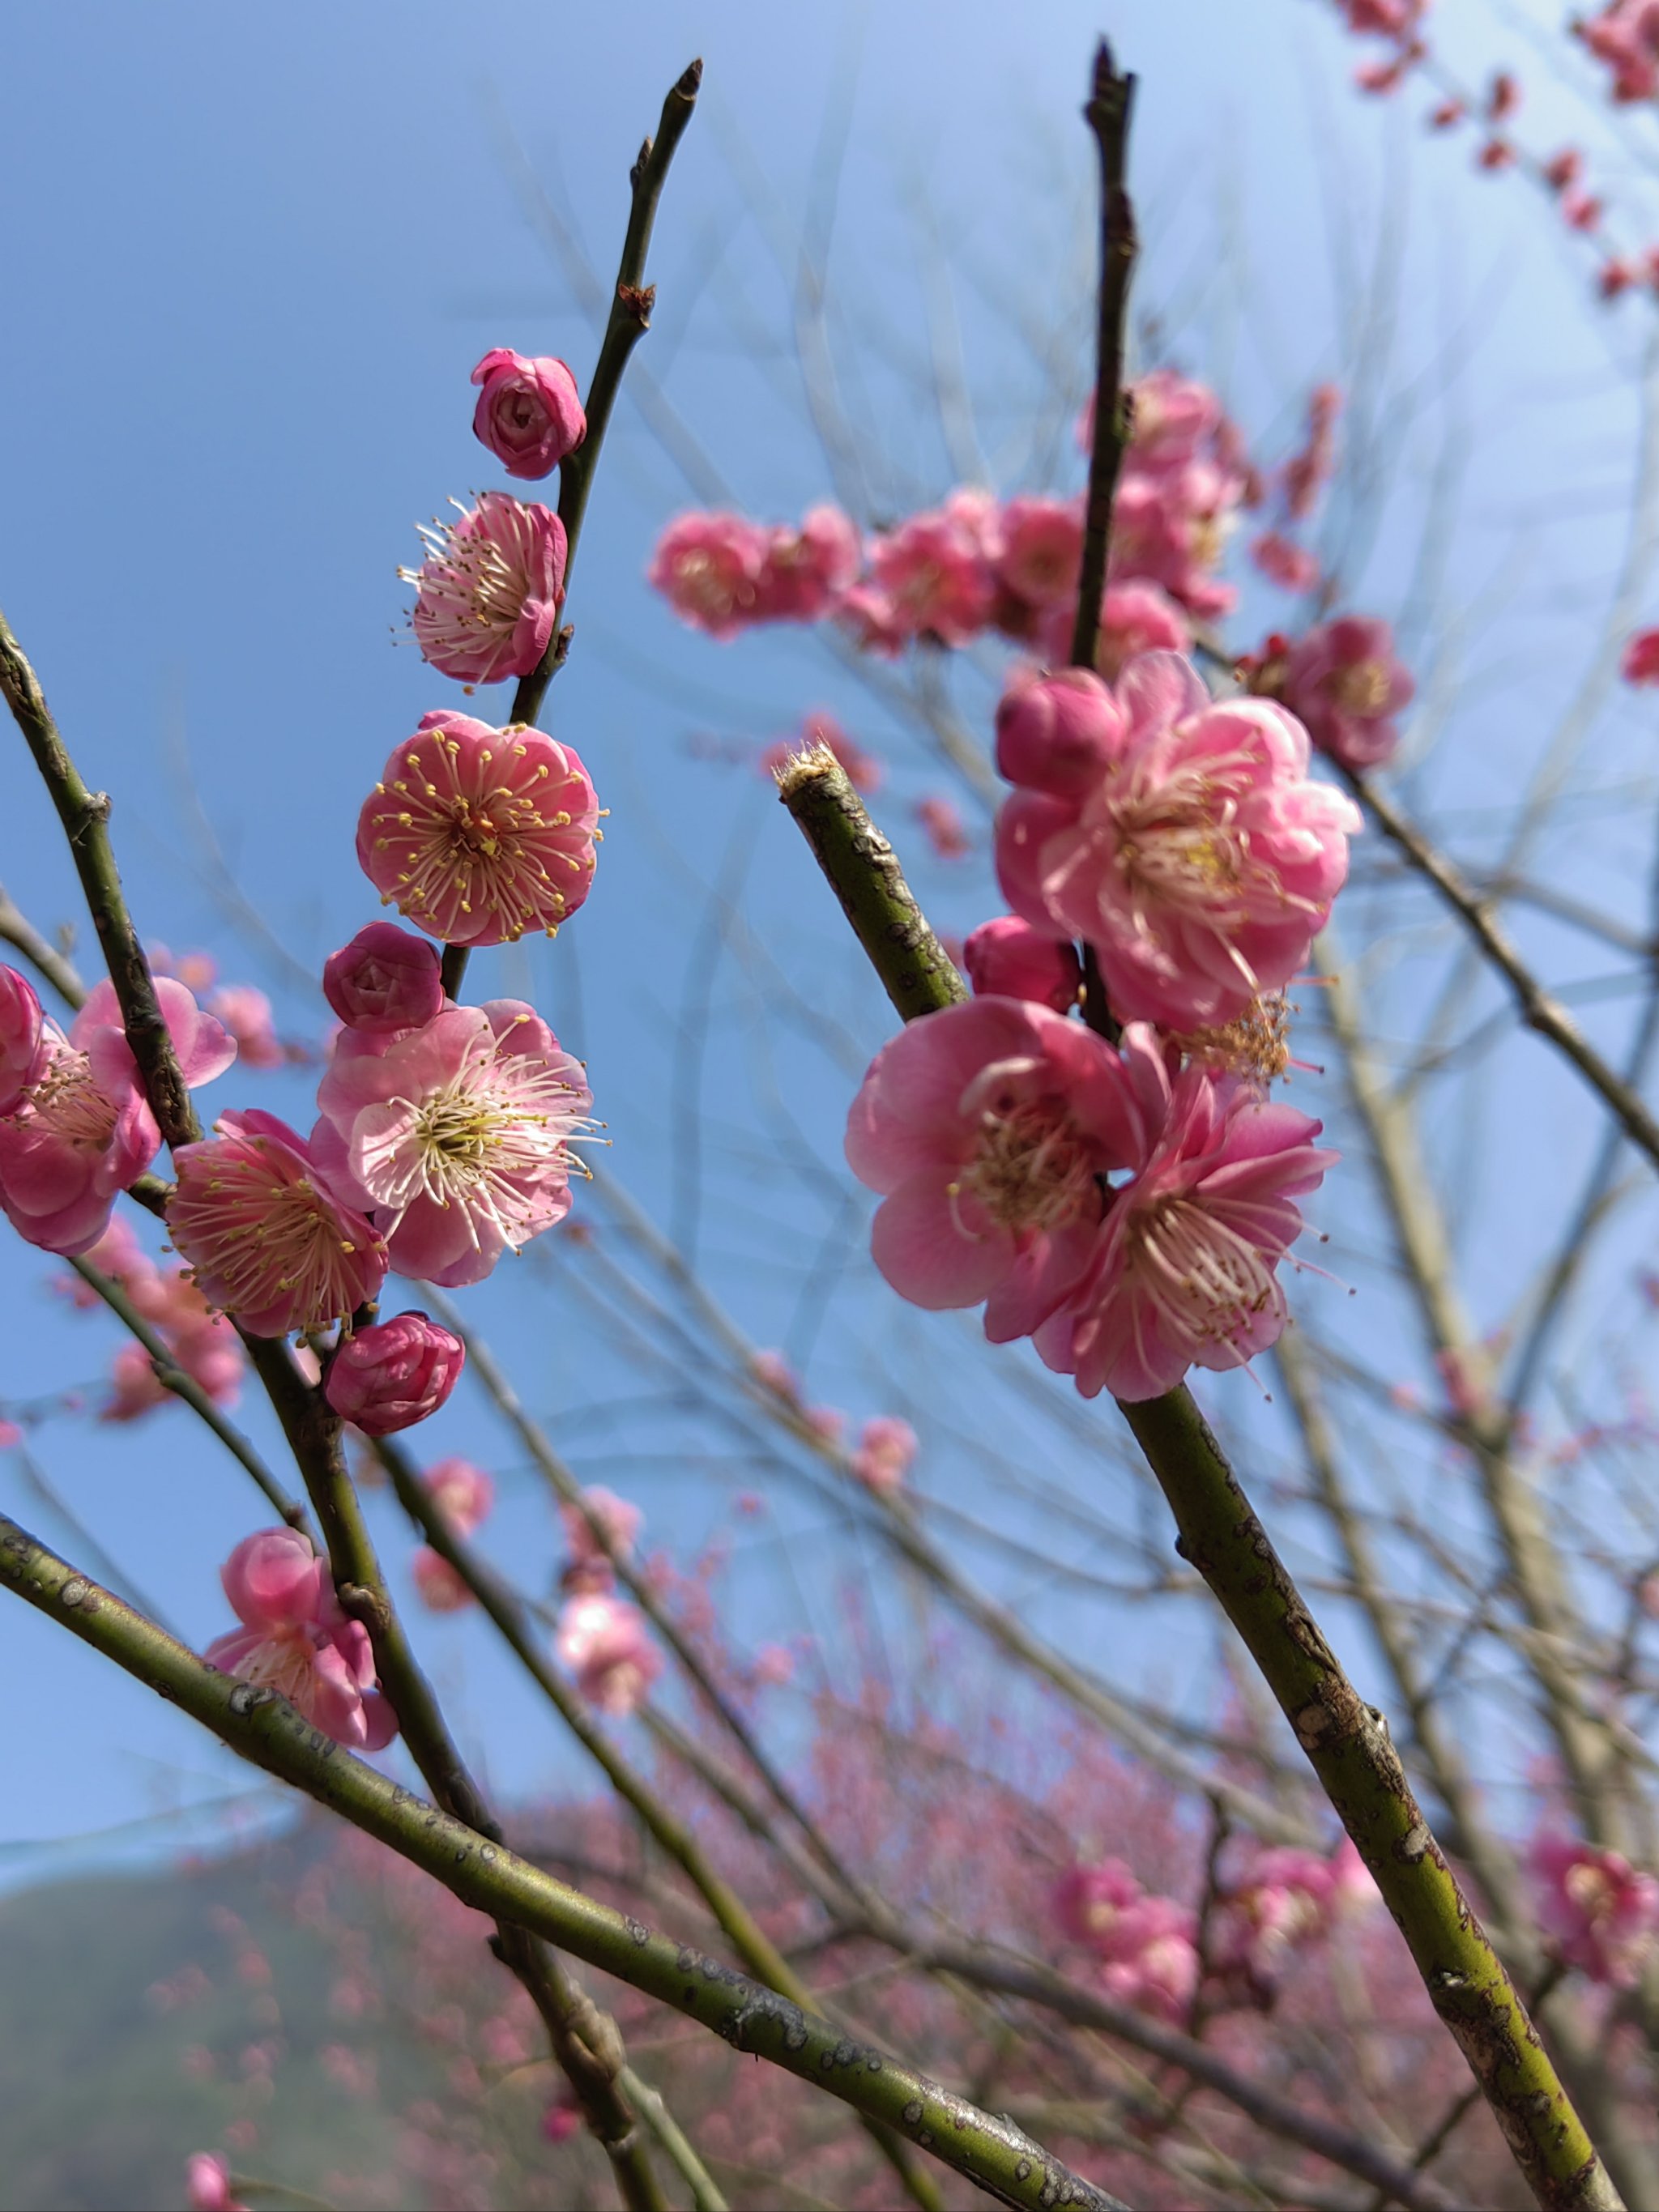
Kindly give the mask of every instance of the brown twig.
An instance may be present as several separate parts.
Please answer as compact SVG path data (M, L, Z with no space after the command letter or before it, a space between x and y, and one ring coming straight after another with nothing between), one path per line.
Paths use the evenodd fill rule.
M1124 391L1125 332L1128 290L1138 246L1133 208L1126 187L1127 147L1135 83L1133 76L1117 72L1109 44L1103 39L1097 51L1091 97L1083 112L1097 144L1101 178L1101 262L1098 289L1095 410L1078 601L1071 648L1072 665L1093 669L1106 579L1113 501L1121 461L1131 434L1130 404Z

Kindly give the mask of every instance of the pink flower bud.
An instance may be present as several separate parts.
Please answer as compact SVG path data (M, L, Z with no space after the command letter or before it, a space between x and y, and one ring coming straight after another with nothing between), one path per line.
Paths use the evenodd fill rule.
M982 923L969 933L963 949L963 960L975 995L994 995L1036 1001L1064 1014L1074 1003L1082 981L1081 964L1073 944L1045 934L1016 916L1008 914Z
M331 1409L369 1437L393 1434L428 1418L447 1401L465 1364L465 1348L458 1337L417 1310L361 1330L343 1341L326 1374L325 1393Z
M1068 669L1050 676L1017 677L1005 693L996 713L997 765L1007 781L1030 789L1063 795L1080 794L1121 747L1125 732L1124 718L1105 683L1088 671Z
M544 478L586 438L586 421L574 380L566 363L554 357L527 358L509 349L495 349L486 354L473 370L471 381L482 387L474 417L474 434L515 477Z
M349 1027L375 1036L424 1025L438 1013L444 1002L440 957L432 944L392 922L372 922L327 960L322 987L330 1006Z
M38 996L26 978L10 967L0 967L0 1114L12 1114L21 1103L25 1091L44 1074L48 1059L47 1042L43 1035L43 1016Z

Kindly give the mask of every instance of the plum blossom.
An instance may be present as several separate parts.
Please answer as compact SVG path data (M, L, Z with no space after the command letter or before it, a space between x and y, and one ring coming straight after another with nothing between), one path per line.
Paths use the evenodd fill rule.
M0 1118L0 1206L26 1242L70 1256L86 1251L106 1231L116 1195L147 1169L160 1148L161 1134L144 1095L111 982L94 985L66 1036L55 1023L43 1018L36 1052L28 1063L33 1077L12 1112ZM222 1024L200 1010L188 988L173 978L155 978L156 997L185 1081L192 1089L222 1073L235 1057L236 1045ZM26 1006L13 1018L18 1053L26 1046L30 1024Z
M1282 698L1304 726L1314 746L1356 772L1388 761L1397 747L1399 733L1394 717L1410 702L1416 689L1411 674L1395 655L1390 625L1377 618L1343 616L1307 632L1289 651L1282 684Z
M1277 1340L1289 1316L1276 1268L1303 1228L1295 1199L1316 1188L1337 1155L1314 1146L1322 1125L1284 1105L1264 1103L1253 1088L1189 1064L1171 1081L1159 1042L1151 1030L1134 1024L1124 1034L1124 1056L1154 1136L1129 1180L1113 1192L1085 1273L1036 1334L1037 1351L1051 1369L1074 1376L1080 1394L1092 1397L1103 1389L1128 1402L1163 1395L1194 1364L1221 1370L1239 1366Z
M964 644L989 623L995 599L995 565L1002 552L1002 535L996 505L988 494L966 489L953 494L940 508L916 515L872 540L869 567L874 588L889 611L896 643L926 635L951 647Z
M1255 538L1249 548L1251 558L1260 571L1287 592L1301 593L1310 590L1319 580L1320 571L1317 561L1309 550L1279 532L1269 531Z
M1309 741L1300 724L1277 705L1255 698L1213 702L1194 669L1177 655L1154 653L1129 663L1115 690L1127 727L1121 747L1085 788L1070 793L1018 790L1003 808L997 829L997 868L1005 898L1022 918L1096 948L1110 1007L1121 1019L1152 1020L1182 1030L1227 1022L1243 1013L1261 992L1283 988L1303 965L1346 874L1348 839L1362 824L1352 799L1308 777Z
M1079 795L1093 785L1122 748L1127 731L1126 719L1107 684L1098 676L1079 668L1066 668L1053 674L1017 669L1011 676L996 710L996 765L1006 780L1030 789L1066 796Z
M852 1471L856 1480L878 1496L889 1494L902 1488L920 1446L916 1433L908 1423L896 1416L877 1416L864 1423L852 1462Z
M1075 1865L1062 1877L1054 1893L1054 1913L1067 1937L1092 1952L1109 1996L1174 2021L1183 2018L1196 1990L1199 1977L1195 1916L1170 1898L1146 1893L1121 1860L1109 1859L1096 1865Z
M214 1640L204 1655L209 1664L244 1681L275 1690L322 1732L349 1749L374 1751L384 1747L397 1733L397 1718L376 1685L374 1662L368 1631L343 1613L323 1560L303 1534L286 1527L260 1531L238 1544L220 1573L226 1595L243 1626Z
M1005 592L1032 610L1062 609L1068 612L1077 599L1084 536L1083 501L1081 497L1064 500L1048 496L1019 496L1005 502L1000 512L1000 548L995 568L996 580Z
M812 622L826 617L858 576L862 549L859 531L844 513L827 502L808 511L798 530L782 527L774 529L767 535L755 603L756 619Z
M264 993L250 985L227 985L214 990L205 1002L208 1012L223 1025L236 1044L238 1058L243 1065L265 1070L287 1064L288 1054L276 1034L271 1003Z
M168 1229L204 1298L231 1315L254 1335L271 1336L327 1327L375 1297L384 1279L388 1259L384 1243L349 1194L342 1197L311 1146L286 1124L265 1112L251 1109L221 1116L214 1137L180 1147L173 1154L178 1182L167 1206Z
M179 1267L160 1267L147 1256L126 1223L112 1218L107 1230L84 1256L118 1285L133 1307L162 1340L172 1359L216 1404L232 1406L239 1395L245 1355L233 1325L212 1311L186 1271ZM161 1382L150 1356L140 1344L129 1342L118 1348L111 1366L112 1393L99 1410L100 1421L125 1424L173 1401L173 1394ZM97 1294L79 1275L69 1275L58 1285L81 1308L100 1304Z
M1615 0L1593 18L1575 20L1571 27L1596 58L1607 65L1613 73L1612 96L1617 103L1628 104L1652 99L1659 90L1659 0Z
M647 571L648 580L668 601L683 620L717 639L729 639L758 617L769 548L766 532L741 516L720 513L690 513L677 518L661 534Z
M544 478L586 438L586 417L572 372L562 360L552 357L527 358L508 349L494 349L480 359L470 380L481 387L474 414L473 432L514 477Z
M1144 1156L1152 1140L1132 1074L1116 1052L1091 1030L1032 1002L982 996L915 1020L878 1053L849 1112L845 1152L855 1176L884 1197L872 1221L872 1255L890 1285L910 1302L934 1310L987 1303L985 1333L995 1342L1029 1334L1056 1308L1088 1267L1103 1208L1100 1177Z
M586 900L593 874L599 810L592 784L576 753L528 725L498 729L465 715L438 710L423 717L415 736L395 750L360 814L356 843L359 862L382 896L429 935L475 947L515 941L531 929L552 934Z
M1326 382L1315 387L1310 398L1304 444L1285 465L1280 481L1285 516L1292 521L1304 520L1312 511L1322 488L1332 473L1335 451L1334 426L1343 402L1337 386Z
M451 1006L420 1029L383 1036L346 1030L320 1085L312 1148L332 1183L369 1213L397 1272L447 1288L483 1280L501 1258L562 1218L570 1205L571 1141L589 1128L591 1097L581 1067L526 1004L505 999L477 1006Z
M580 1495L588 1512L571 1502L562 1502L558 1509L569 1559L564 1583L566 1589L608 1589L613 1582L612 1553L624 1561L631 1559L643 1519L641 1509L602 1486L586 1487ZM598 1522L610 1546L602 1545L590 1523L589 1514Z
M574 1673L580 1695L599 1711L617 1718L633 1712L662 1669L661 1655L649 1637L644 1618L635 1607L603 1592L581 1592L569 1597L559 1613L555 1638L557 1655Z
M972 844L958 806L946 794L927 794L915 803L914 813L923 829L936 857L948 861L963 859L972 851Z
M420 1311L410 1311L356 1332L342 1340L328 1366L323 1384L330 1407L367 1436L376 1437L396 1433L430 1417L447 1402L465 1366L465 1349L458 1337Z
M186 2189L191 2212L248 2212L248 2208L231 2194L229 2172L224 2160L214 2154L200 2153L192 2154L186 2162Z
M25 977L9 967L0 966L0 1113L9 1115L16 1111L29 1088L45 1073L49 1057L48 1032L37 994Z
M490 1513L495 1501L495 1485L489 1474L459 1455L453 1455L434 1463L422 1478L434 1504L460 1535L470 1535Z
M422 527L426 556L417 571L400 567L398 574L417 588L410 623L423 659L443 673L467 684L489 684L528 674L540 663L552 635L562 596L568 548L564 526L552 509L491 490L482 495L472 510L458 509L459 520Z
M410 1574L422 1603L433 1613L446 1613L461 1611L476 1602L472 1592L465 1579L439 1553L426 1545L418 1547L410 1560Z
M440 957L431 943L386 921L367 925L349 944L331 956L325 966L322 988L331 1008L348 1027L379 1036L425 1024L439 1012L445 1002Z
M1659 684L1659 628L1635 633L1626 643L1621 660L1620 673L1626 682L1634 686L1645 686Z
M1188 652L1193 631L1184 612L1161 586L1146 580L1129 579L1108 583L1102 600L1095 653L1095 670L1111 683L1128 661L1140 653L1155 651ZM1072 611L1061 607L1052 611L1037 630L1036 646L1051 664L1063 664L1070 658L1073 623Z
M1064 1014L1075 1004L1083 980L1081 964L1073 945L1055 939L1011 914L985 921L969 933L963 947L963 964L975 995L990 995L1031 1000Z
M1598 1982L1626 1988L1635 1984L1659 1935L1659 1881L1635 1869L1620 1854L1546 1833L1535 1839L1530 1863L1538 1893L1540 1922L1565 1963Z

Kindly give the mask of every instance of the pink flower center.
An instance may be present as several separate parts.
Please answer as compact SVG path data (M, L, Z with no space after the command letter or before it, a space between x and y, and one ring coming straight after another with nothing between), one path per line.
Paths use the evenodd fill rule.
M303 1711L313 1678L315 1648L308 1632L301 1626L273 1631L238 1664L238 1678L257 1686L271 1688L299 1711Z
M482 633L495 640L512 638L528 592L528 574L522 559L514 564L487 529L434 525L420 528L429 556L419 571L399 568L398 577L419 588L422 620L459 643L469 634Z
M118 1117L117 1107L92 1077L87 1055L65 1044L55 1051L45 1077L27 1093L27 1103L67 1143L92 1151L103 1152L111 1142Z
M1603 1869L1593 1864L1581 1862L1570 1868L1563 1877L1563 1887L1569 1899L1591 1924L1611 1916L1614 1903L1614 1887Z
M1387 708L1390 686L1389 672L1386 663L1373 658L1334 672L1325 680L1323 688L1339 710L1365 719L1376 718Z
M1011 1230L1050 1231L1100 1205L1091 1151L1061 1101L1041 1099L998 1111L994 1106L984 1113L975 1157L962 1171L958 1188L970 1193L996 1223Z
M740 607L749 605L756 597L753 586L735 578L728 563L706 550L694 547L683 551L674 559L673 572L682 598L707 620L724 621Z
M1210 1344L1231 1344L1249 1331L1254 1319L1284 1300L1276 1276L1261 1249L1201 1205L1177 1198L1166 1198L1139 1209L1129 1226L1127 1267L1168 1329L1179 1339Z
M191 1206L190 1255L202 1273L213 1279L229 1312L256 1311L293 1296L307 1327L319 1327L351 1310L343 1266L360 1248L344 1234L333 1206L303 1176L289 1181L275 1177L256 1139L252 1158L229 1148L214 1164L204 1194L211 1204Z
M363 1163L358 1172L377 1204L405 1208L420 1197L492 1220L508 1243L517 1243L527 1225L540 1218L541 1195L549 1179L580 1170L568 1144L592 1124L573 1110L574 1089L560 1072L520 1058L472 1060L447 1083L420 1100L392 1100L409 1117L402 1131Z
M550 775L546 763L538 763L525 789L499 781L470 791L453 786L447 791L426 780L417 755L410 755L412 775L396 779L386 789L402 803L392 820L410 842L408 870L398 874L398 902L404 912L441 909L455 889L461 892L460 912L469 914L479 904L506 917L523 916L534 925L549 894L546 866L525 841L569 827L573 817L566 809L544 814L536 803L533 787ZM431 735L458 761L461 747L454 738L437 731ZM576 857L555 851L551 856L580 872ZM490 772L494 754L486 748L478 763L485 775ZM555 907L562 911L564 895L555 888L550 894ZM527 896L527 878L538 896ZM502 733L511 749L512 733Z

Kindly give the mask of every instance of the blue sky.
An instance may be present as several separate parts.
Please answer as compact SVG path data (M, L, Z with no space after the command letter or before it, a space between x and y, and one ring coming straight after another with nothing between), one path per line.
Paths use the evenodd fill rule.
M8 210L8 311L0 331L1 602L38 666L82 773L114 794L113 830L141 928L271 991L285 1031L314 1034L323 1013L301 978L377 909L350 857L356 811L392 744L452 692L396 635L417 520L498 477L471 434L470 367L494 343L592 363L592 331L514 180L519 158L609 283L633 152L685 60L705 57L707 95L670 181L653 254L658 322L640 357L739 502L781 518L831 489L788 347L793 243L834 198L828 266L848 317L842 367L880 499L951 480L941 434L920 407L932 243L953 271L964 366L988 454L1013 456L1042 385L1027 333L1063 323L1091 184L1079 108L1098 12L1063 0L1024 15L1001 5L497 7L296 3L279 11L59 0L10 27L0 191ZM1281 449L1305 389L1352 353L1351 276L1375 259L1382 207L1405 210L1396 352L1431 396L1394 443L1401 483L1364 573L1385 611L1410 605L1424 489L1454 447L1465 465L1452 537L1468 639L1447 676L1468 736L1422 773L1442 800L1487 805L1515 769L1516 713L1571 688L1568 653L1617 562L1641 307L1615 323L1582 311L1584 273L1521 190L1469 178L1468 141L1416 149L1414 116L1351 94L1354 50L1309 0L1133 0L1107 26L1143 80L1134 157L1147 252L1139 290L1173 358L1222 382L1250 431ZM688 498L684 478L626 401L605 454L569 608L579 636L549 719L585 756L613 813L595 895L557 945L478 962L477 986L532 995L587 1060L618 1176L687 1237L746 1328L807 1359L814 1392L863 1413L887 1409L927 1369L970 1377L972 1346L872 1297L856 1213L828 1180L850 1077L792 1029L764 969L722 952L709 887L739 904L809 1003L868 1051L884 1021L763 784L696 753L777 736L822 702L893 757L892 819L942 779L810 638L715 647L678 630L641 575L656 530ZM246 1772L41 1621L0 1609L0 1674L24 1686L9 1736L0 1846L116 1827L179 1802L246 1790ZM564 1291L544 1309L498 1282L477 1308L533 1377L525 1387L583 1471L641 1496L657 1539L689 1556L750 1480L737 1446ZM54 1419L34 1438L51 1480L193 1639L224 1626L215 1565L258 1516L180 1412L128 1432ZM423 1648L506 1790L568 1784L576 1770L468 1624L422 1624ZM839 1532L817 1581L818 1507L781 1501L766 1531L740 1540L741 1642L836 1624L838 1584L870 1559ZM0 1401L93 1383L116 1339L42 1296L48 1269L15 1248L0 1253ZM43 927L76 913L57 828L15 748L0 811L0 881ZM550 1557L544 1507L475 1400L422 1432L422 1449L468 1451L502 1472L501 1547ZM920 854L912 872L938 922L962 929L992 908L983 858L954 872ZM1447 34L1535 71L1526 26L1550 11L1462 9ZM972 1380L930 1440L954 1495L975 1495ZM307 1121L306 1084L230 1076L203 1103L264 1103ZM198 803L238 897L265 919L274 944L236 922L190 813ZM0 1470L0 1497L74 1549L16 1469ZM1634 848L1599 817L1585 831L1596 867L1628 872ZM1571 89L1538 94L1566 133L1585 128ZM1103 1620L1086 1633L1108 1665L1135 1641ZM1542 1085L1539 1143L1567 1106ZM1639 758L1647 730L1628 720L1619 758Z

